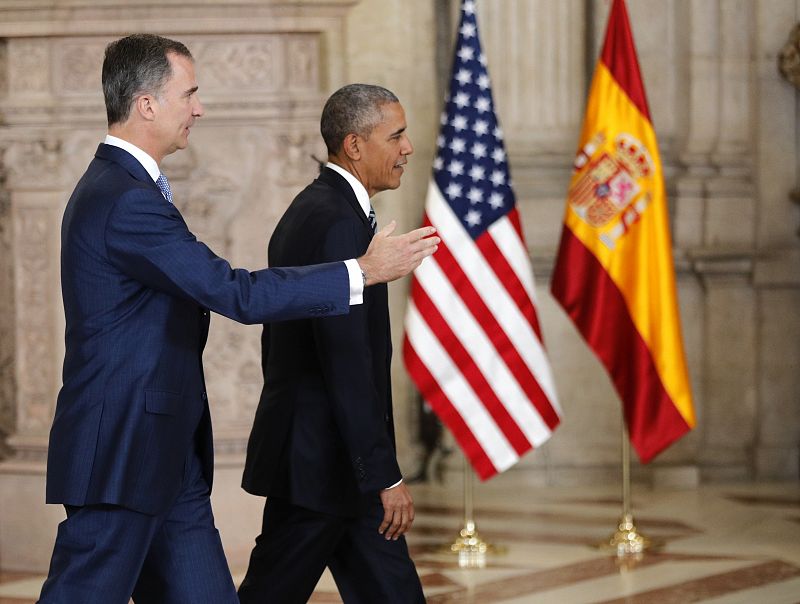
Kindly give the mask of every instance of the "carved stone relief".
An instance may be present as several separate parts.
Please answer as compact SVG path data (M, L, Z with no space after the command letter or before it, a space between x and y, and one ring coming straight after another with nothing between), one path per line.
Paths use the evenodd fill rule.
M312 134L306 133L291 133L278 135L278 144L281 151L276 158L280 167L278 171L278 184L289 187L303 186L312 180L308 177L314 175L309 168L314 165L315 158L325 159L326 154L322 152L321 137L319 133Z
M58 303L57 286L42 275L57 277L54 252L60 214L72 187L85 169L106 128L99 78L106 37L53 38L47 39L13 39L0 46L0 76L12 93L4 105L9 122L33 127L6 131L2 157L7 170L6 190L24 192L28 201L38 192L48 196L48 203L27 202L13 213L0 213L0 245L11 246L11 226L17 247L2 255L16 265L15 286L3 289L10 308L16 291L16 315L9 313L4 331L13 330L0 349L0 377L7 375L0 392L0 430L16 434L17 458L25 454L21 439L46 433L52 419L59 366L52 358L55 308ZM172 182L176 203L193 232L216 253L231 260L233 266L264 267L267 235L291 196L287 191L305 185L316 172L308 155L321 152L315 122L321 102L319 34L301 32L288 34L213 35L193 38L177 36L190 47L199 66L198 75L207 108L217 108L193 130L191 147L168 157L163 167ZM236 434L225 447L239 452L253 415L261 387L259 327L244 327L224 318L215 316L205 357L212 411L221 433ZM44 130L39 125L53 120L52 105L61 102L59 112L73 127ZM251 116L248 127L231 127L228 119ZM283 132L278 145L275 132ZM58 199L61 207L50 207Z
M32 207L21 207L16 213L15 224L16 258L17 268L16 275L18 299L16 320L19 364L17 373L19 406L19 429L24 432L47 432L52 421L53 399L52 387L55 368L51 362L52 334L50 287L50 257L47 253L51 239L50 210L46 208Z
M36 39L19 39L9 41L8 52L9 69L8 80L9 93L14 96L27 94L46 93L50 90L50 45Z
M56 46L54 70L56 75L56 93L61 94L72 94L87 95L93 97L101 97L101 70L105 47L109 40L98 41L94 39L88 40L80 39L78 40L60 40Z
M63 165L61 161L61 140L53 135L43 134L42 138L22 139L11 141L6 152L6 160L8 168L8 187L13 190L52 190L63 186Z
M8 91L8 42L4 39L0 39L0 96L6 95Z
M186 42L190 47L198 65L202 66L201 80L205 90L234 92L244 90L277 91L284 82L283 74L285 43L281 36L268 34L261 36L238 36L234 39L227 36L216 40L207 38Z
M778 65L781 75L788 81L793 84L796 88L800 88L800 23L795 25L790 33L787 41L781 50L778 59Z
M296 35L289 38L287 46L287 72L288 86L293 89L317 90L319 86L319 40L317 36L311 35Z
M265 216L265 210L274 200L275 180L283 167L266 159L275 156L273 138L266 133L280 126L259 124L246 128L220 128L218 124L201 124L194 129L191 148L172 155L165 163L164 169L173 184L176 203L194 234L217 254L229 260L233 266L251 269L263 268L266 259L264 233L272 224ZM262 385L260 362L260 327L240 325L224 317L214 315L204 357L204 363L210 403L218 434L226 434L224 450L230 453L240 453L243 449Z
M15 364L14 304L12 237L10 202L8 191L5 187L6 178L5 167L2 161L3 149L0 147L0 308L5 309L0 315L0 460L4 456L4 437L12 432L16 419L15 396L16 387ZM0 44L0 49L5 48Z

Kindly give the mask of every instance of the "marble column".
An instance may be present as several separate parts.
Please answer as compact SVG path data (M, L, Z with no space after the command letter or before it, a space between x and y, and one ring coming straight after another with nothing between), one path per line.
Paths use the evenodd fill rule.
M754 6L753 14L760 26L754 39L753 85L757 93L754 115L759 127L754 146L756 157L754 169L759 193L759 205L755 227L756 246L759 250L754 269L754 285L757 289L758 390L758 418L754 465L755 477L765 480L800 477L800 371L800 336L797 317L800 306L800 206L790 201L790 192L798 188L798 89L780 77L776 68L777 57L793 26L800 21L800 2L788 0L776 3L760 0Z

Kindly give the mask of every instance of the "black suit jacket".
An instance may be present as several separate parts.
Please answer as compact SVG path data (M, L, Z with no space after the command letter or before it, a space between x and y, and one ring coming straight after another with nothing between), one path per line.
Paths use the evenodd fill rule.
M390 379L391 343L386 284L365 288L363 305L352 306L348 316L291 321L265 326L262 338L262 364L265 382L248 445L243 487L252 494L281 497L305 508L340 515L356 515L369 495L394 484L401 478L395 454ZM269 265L273 267L308 264L359 257L365 252L373 235L367 219L347 181L332 169L325 169L317 179L297 196L279 222L269 244Z

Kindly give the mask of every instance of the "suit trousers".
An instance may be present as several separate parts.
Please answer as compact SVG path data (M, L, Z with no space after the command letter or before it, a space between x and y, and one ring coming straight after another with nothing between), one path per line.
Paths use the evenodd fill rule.
M277 498L269 498L265 504L262 531L252 552L246 576L238 592L241 604L306 604L327 565L330 569L345 604L417 604L425 602L421 585L404 537L388 541L377 532L383 517L383 508L378 498L374 495L365 513L355 518L344 518L306 509Z
M212 514L209 487L202 474L200 460L194 452L187 458L183 487L174 504L164 514L152 516L114 505L67 506L67 518L59 525L48 577L41 591L39 604L128 604L132 595L135 604L236 604L237 600L235 589Z

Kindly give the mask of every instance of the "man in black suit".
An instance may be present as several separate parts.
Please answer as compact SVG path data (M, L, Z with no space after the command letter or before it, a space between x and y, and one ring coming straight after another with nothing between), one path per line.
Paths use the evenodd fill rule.
M362 305L352 308L348 316L291 321L265 326L262 341L262 361L265 383L248 446L243 487L252 494L269 496L264 511L262 533L257 539L239 595L240 603L306 603L326 566L330 568L345 603L424 602L422 588L403 536L414 520L413 502L396 462L390 383L391 340L386 285L365 288ZM404 111L395 94L378 86L352 84L333 93L322 112L321 131L329 152L328 163L318 178L295 198L276 228L269 245L269 264L274 267L333 261L361 255L371 241L377 223L369 199L379 191L398 188L408 156L414 151L407 136Z

